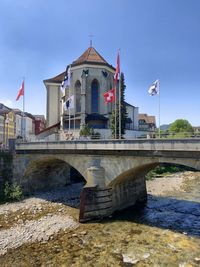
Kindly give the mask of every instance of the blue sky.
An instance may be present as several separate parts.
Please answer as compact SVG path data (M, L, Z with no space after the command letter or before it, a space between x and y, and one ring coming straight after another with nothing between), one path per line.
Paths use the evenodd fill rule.
M200 4L200 0L83 0L68 1L64 0L0 0L0 101L11 107L22 108L22 98L16 102L15 100L23 78L25 76L26 104L26 111L36 114L46 114L46 91L43 80L54 76L64 71L66 66L81 55L89 47L89 33L93 34L93 45L100 54L111 64L115 67L117 50L121 48L121 68L125 75L126 87L126 101L138 107L140 113L158 116L158 96L150 97L147 92L150 85L156 79L160 79L160 101L161 111L160 116L161 124L172 122L179 118L187 119L195 126L200 125Z

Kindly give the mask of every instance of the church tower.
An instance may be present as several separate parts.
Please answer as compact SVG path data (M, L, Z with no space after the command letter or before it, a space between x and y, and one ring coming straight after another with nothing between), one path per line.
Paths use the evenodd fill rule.
M70 86L65 89L65 95L63 98L60 87L65 75L65 72L44 81L47 91L47 124L49 126L59 123L60 121L64 131L68 129L71 123L71 127L79 131L81 125L86 124L95 129L109 129L109 121L113 107L111 103L105 106L103 95L105 92L113 88L113 79L115 72L115 68L109 64L107 62L95 49L95 48L91 46L77 59L70 64L71 71ZM70 109L63 112L61 103L67 100L72 95L74 99L73 108Z

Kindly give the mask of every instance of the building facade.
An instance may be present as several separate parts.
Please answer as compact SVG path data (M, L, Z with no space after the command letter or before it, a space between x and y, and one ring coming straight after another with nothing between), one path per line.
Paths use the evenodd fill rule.
M37 135L42 131L44 130L46 126L46 122L45 117L44 115L34 115L35 121L35 135Z
M146 114L139 114L139 130L141 131L145 131L154 132L156 129L156 121L155 116L150 116Z
M66 74L66 71L50 79L44 80L47 92L47 109L46 113L47 123L47 128L60 122L61 130L66 130L71 129L79 131L81 126L86 124L91 128L96 129L100 132L104 131L107 136L111 134L110 129L110 122L112 111L114 108L114 103L105 104L103 94L113 88L114 82L115 68L106 61L93 47L89 47L80 57L69 65L71 70L70 75L70 85L65 90L64 95L60 88ZM127 104L128 109L128 113L130 116L129 125L130 131L138 127L138 108ZM63 111L63 103L73 97L73 107Z
M7 148L9 143L9 139L14 139L15 137L15 114L13 110L0 103L0 143L1 147L6 148Z

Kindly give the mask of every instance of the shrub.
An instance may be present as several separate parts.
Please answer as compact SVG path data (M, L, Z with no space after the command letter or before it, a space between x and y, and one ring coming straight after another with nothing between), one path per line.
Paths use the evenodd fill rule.
M7 182L6 181L4 188L4 195L5 201L9 201L9 200L11 201L18 200L22 199L23 195L23 193L21 187L15 183L11 184Z
M80 136L82 136L86 137L91 135L91 128L86 124L85 124L81 126L80 133L79 132Z
M156 177L164 176L174 173L185 170L185 168L184 167L180 167L171 165L172 166L168 165L161 166L163 165L156 167L150 171L149 172L146 176L147 181L148 180L151 180Z

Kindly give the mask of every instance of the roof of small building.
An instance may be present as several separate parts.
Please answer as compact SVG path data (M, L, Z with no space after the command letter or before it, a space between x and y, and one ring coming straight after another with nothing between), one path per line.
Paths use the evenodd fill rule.
M43 115L33 115L35 119L38 119L45 120L45 116Z
M147 123L151 123L156 124L156 121L155 116L150 116L146 114L139 114L139 118L137 119L142 120L143 120Z
M115 71L115 68L111 65L98 53L94 47L89 47L79 58L72 62L71 67L84 64L104 65L109 67ZM44 82L59 83L61 83L64 79L64 78L66 71L64 71L56 76L49 79L44 80Z
M136 108L136 107L125 101L124 102L126 106L130 106Z

